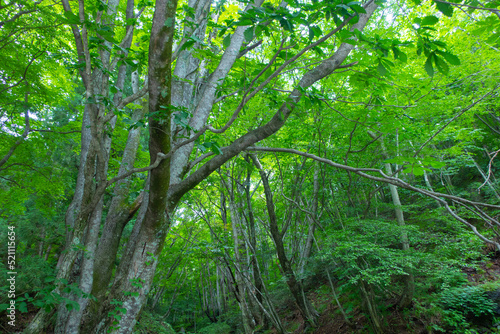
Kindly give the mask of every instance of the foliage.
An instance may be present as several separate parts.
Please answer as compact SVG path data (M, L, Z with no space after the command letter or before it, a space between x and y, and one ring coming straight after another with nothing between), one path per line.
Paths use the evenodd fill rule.
M443 309L442 317L444 326L453 329L454 333L461 333L471 326L470 322L481 320L481 323L491 323L493 316L493 311L497 306L487 295L485 290L480 286L468 286L466 287L459 287L451 289L446 289L441 292L439 302Z
M144 311L141 314L134 328L133 333L142 334L175 334L175 332L170 324L166 322L158 315Z
M208 326L204 327L197 331L198 334L230 334L231 332L231 328L228 324L218 322L220 323L215 323Z

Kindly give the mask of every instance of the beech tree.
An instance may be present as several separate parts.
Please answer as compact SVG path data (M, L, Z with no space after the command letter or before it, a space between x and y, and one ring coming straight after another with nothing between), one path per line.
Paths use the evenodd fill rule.
M371 57L372 65L383 76L392 69L389 53L400 61L406 58L407 41L370 35L370 25L387 18L379 7L387 9L394 5L372 0L363 3L342 1L280 2L257 0L247 2L219 3L208 0L191 0L179 3L175 0L90 2L62 0L62 5L44 1L29 5L21 4L1 26L27 14L44 16L51 7L50 16L65 24L59 28L71 31L74 63L84 89L80 158L74 194L65 216L66 235L65 249L58 261L55 293L63 298L57 310L56 333L130 333L150 291L158 260L177 207L182 197L224 164L245 150L267 150L254 145L278 132L298 108L308 108L303 102L320 100L317 87L338 72L359 65L354 54ZM450 64L457 64L457 58L428 32L419 30L416 53L427 56L421 62L430 76L436 71L446 72ZM315 326L315 312L304 298L300 282L296 282L283 249L277 242L278 254L296 302L311 326ZM328 160L298 152L282 150L303 155L377 181L385 182L416 191L411 185L386 175L379 177L367 175L364 170L336 164ZM248 107L260 110L244 130L240 127L227 146L221 147L217 142L243 118ZM42 333L53 311L42 307L27 329L28 333ZM124 227L133 220L134 226L119 262L115 265ZM280 234L273 217L271 190L266 186L267 205L276 243ZM117 154L113 140L115 132L128 130L126 142ZM148 141L149 164L142 166L139 158L141 138ZM434 0L432 10L448 15L451 4ZM20 144L16 139L1 160L0 167L9 159ZM429 14L420 21L420 27L436 24L439 19ZM137 195L133 188L136 182L142 182L142 191ZM420 5L419 1L402 4L409 8ZM12 91L18 81L5 88ZM116 159L120 159L119 167L113 168ZM147 171L147 178L136 176ZM78 289L68 289L71 284L77 285ZM24 114L29 121L29 113L24 109ZM432 191L425 195L437 197Z

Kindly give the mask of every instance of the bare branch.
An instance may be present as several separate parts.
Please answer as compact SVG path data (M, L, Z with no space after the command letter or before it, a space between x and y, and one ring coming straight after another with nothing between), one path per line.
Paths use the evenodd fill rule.
M465 220L453 212L444 198L462 204L460 205L476 207L481 206L496 209L500 209L500 206L484 203L475 202L455 196L436 192L418 188L411 185L398 178L388 176L381 169L365 168L357 168L336 163L328 159L322 158L315 155L292 149L263 147L248 147L245 151L279 152L296 154L302 156L327 164L333 167L349 171L368 179L376 181L390 184L419 193L425 196L430 197L441 203L454 218L466 225L482 240L487 243L495 245L499 251L500 249L500 244L494 241L488 239L478 232L476 227ZM375 172L381 175L380 177L368 174L366 172ZM492 222L499 227L500 223L490 217Z
M237 57L240 58L250 51L261 45L263 41L261 40L260 40L255 43L247 47L239 53Z
M146 77L143 88L139 91L127 97L122 99L119 104L118 103L117 109L121 109L127 105L128 104L140 98L145 95L148 91L148 84L147 79Z
M478 118L479 118L479 120L483 123L492 131L498 135L500 135L500 131L497 130L490 125L487 121L477 114L474 115Z
M496 150L498 151L493 152L494 154L491 158L488 165L488 171L487 178L486 178L484 183L478 188L478 192L485 184L487 184L491 176L492 170L492 163L493 161L500 151L500 150Z

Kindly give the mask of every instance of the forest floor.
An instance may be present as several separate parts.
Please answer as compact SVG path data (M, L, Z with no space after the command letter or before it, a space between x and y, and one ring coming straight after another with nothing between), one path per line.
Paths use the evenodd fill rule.
M319 327L311 333L318 334L366 334L369 329L369 320L359 307L354 309L349 313L352 326L347 323L341 313L333 298L327 301L316 293L311 293L309 297L317 308L326 301L328 303L326 308L320 313L319 320ZM424 322L419 322L417 318L412 319L412 324L408 324L407 319L402 315L400 311L393 307L389 311L384 317L384 321L390 325L386 332L388 334L402 334L427 333ZM304 321L298 312L294 312L295 321L301 325L292 334L304 334ZM289 321L294 319L286 319Z
M496 251L490 258L489 261L485 262L480 266L479 270L475 268L471 267L464 267L463 270L464 273L467 274L467 278L469 282L478 283L484 283L490 281L495 281L500 279L500 252Z
M321 310L319 318L319 327L312 333L317 334L330 334L334 333L343 334L355 334L368 333L370 325L369 319L358 306L349 312L350 319L353 324L352 327L346 322L334 300L333 297L326 297L320 294L316 290L307 294L317 310ZM388 302L387 309L383 317L383 321L386 325L386 334L402 334L431 333L434 331L429 331L426 321L412 316L408 317L405 313L408 313L393 306L396 300ZM500 252L493 253L488 261L481 264L478 268L470 267L464 267L462 270L467 276L468 281L473 285L496 281L500 280ZM292 313L288 313L284 319L284 323L295 323L293 334L304 334L304 321L298 312ZM320 282L321 285L327 285L327 282ZM483 327L486 333L491 332Z
M354 325L350 326L343 317L334 299L329 292L328 283L322 280L314 282L315 289L311 289L308 296L319 313L319 326L316 330L307 333L322 334L363 334L369 332L369 319L358 306L349 311L350 320ZM386 325L386 334L402 334L431 333L427 328L427 321L412 316L408 316L408 312L394 307L396 300L389 300L382 320ZM461 270L467 275L468 281L473 285L496 281L500 280L500 251L496 253L478 267L465 267ZM286 303L284 308L278 311L282 316L283 323L293 334L303 334L305 324L299 312L294 309L293 300ZM0 318L0 333L21 333L37 313L37 309L30 304L27 313L16 312L16 327L13 328L7 324L7 317ZM52 327L47 333L53 331ZM498 294L500 299L500 290ZM487 330L485 333L491 332Z

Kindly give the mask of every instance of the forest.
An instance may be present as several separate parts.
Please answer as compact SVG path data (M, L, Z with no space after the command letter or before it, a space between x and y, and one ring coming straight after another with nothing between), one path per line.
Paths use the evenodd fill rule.
M500 161L500 1L480 0L61 0L1 0L0 5L0 257L0 333L240 334L359 333L500 333L500 181L496 179Z

